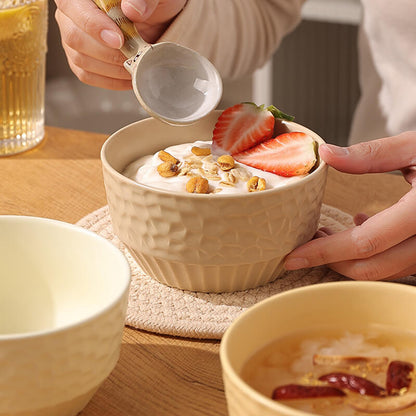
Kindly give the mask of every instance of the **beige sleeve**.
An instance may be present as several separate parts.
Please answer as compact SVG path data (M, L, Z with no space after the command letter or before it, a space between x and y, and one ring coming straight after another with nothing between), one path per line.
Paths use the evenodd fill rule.
M247 75L264 64L278 47L283 37L299 23L301 7L305 0L188 0L187 4L159 41L173 41L196 50L211 60L218 69L223 77L231 79Z

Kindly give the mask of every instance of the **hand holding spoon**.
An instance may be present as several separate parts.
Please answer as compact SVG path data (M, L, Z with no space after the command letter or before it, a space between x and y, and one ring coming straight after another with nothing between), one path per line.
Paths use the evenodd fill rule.
M138 33L134 25L122 12L120 0L94 0L95 4L102 10L116 23L123 33L125 41L121 49L122 53L128 58L123 64L132 76L132 83L134 92L138 100L148 114L170 124L184 125L193 123L213 111L221 99L222 91L222 81L216 69L209 60L190 49L171 42L162 42L151 45L144 41Z

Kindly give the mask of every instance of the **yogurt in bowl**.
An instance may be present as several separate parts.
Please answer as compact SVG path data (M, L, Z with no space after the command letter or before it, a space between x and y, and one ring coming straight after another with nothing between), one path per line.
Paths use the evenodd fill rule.
M177 172L173 175L165 176L157 171L163 161L160 157L160 152L142 157L127 166L123 174L139 183L145 184L160 189L176 192L187 192L186 185L191 177L201 177L207 180L208 186L205 193L210 194L242 194L259 190L250 179L254 177L264 180L264 190L277 188L300 180L305 176L284 177L239 163L231 157L234 162L231 168L223 167L221 163L221 156L214 156L211 151L212 141L196 141L194 142L170 146L161 151L172 156L178 161Z
M246 192L244 184L239 192L222 192L204 194L175 190L172 184L181 177L168 178L169 186L162 189L151 182L151 178L160 181L154 169L164 161L157 159L160 151L178 145L193 148L196 138L201 147L212 140L214 128L222 112L216 111L194 124L185 126L171 126L150 118L129 125L111 135L104 144L101 153L104 180L108 204L114 232L129 250L134 258L147 274L161 283L184 290L210 292L219 292L244 290L265 284L281 276L283 272L283 259L294 248L312 238L318 226L327 173L327 165L321 160L311 173L298 178L287 179L276 177L277 182L284 181L286 186L267 187L262 192ZM137 168L149 154L155 165L150 167L150 178L136 180ZM322 139L309 129L292 122L285 122L285 129L289 132L303 132L311 137L318 143L323 143ZM214 157L220 154L214 149Z

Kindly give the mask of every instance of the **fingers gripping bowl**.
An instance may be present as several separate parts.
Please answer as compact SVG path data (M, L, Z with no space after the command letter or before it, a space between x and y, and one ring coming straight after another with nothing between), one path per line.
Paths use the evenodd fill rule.
M134 161L146 155L153 154L169 146L198 140L210 141L220 112L216 111L194 124L181 127L168 125L151 118L134 123L114 133L104 144L101 152L104 180L110 214L114 231L146 273L161 283L185 290L211 292L238 291L262 285L275 279L283 272L282 259L294 248L312 238L318 224L326 179L327 167L322 161L313 172L296 182L260 192L231 194L198 194L160 189L137 182L123 175L125 168ZM323 143L322 139L311 131L293 122L286 122L285 126L288 130L307 132L317 143Z

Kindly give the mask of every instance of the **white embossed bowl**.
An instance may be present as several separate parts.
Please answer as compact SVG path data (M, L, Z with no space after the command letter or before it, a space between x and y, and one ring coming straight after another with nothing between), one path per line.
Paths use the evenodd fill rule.
M262 285L275 279L283 272L282 259L294 248L312 238L317 228L326 180L327 167L322 161L318 168L302 180L284 187L253 193L227 195L213 194L202 195L165 191L137 183L122 174L126 166L142 156L155 153L170 145L201 140L211 140L213 128L220 112L216 111L197 123L183 127L172 126L150 118L126 126L109 137L103 146L101 156L107 199L114 232L128 248L141 267L153 278L164 284L185 290L209 292L239 291ZM288 129L307 132L320 143L324 142L315 133L295 123L287 123Z
M128 262L120 251L106 240L77 226L43 218L16 216L0 216L0 416L73 416L80 412L113 369L118 359L126 310L130 273Z

